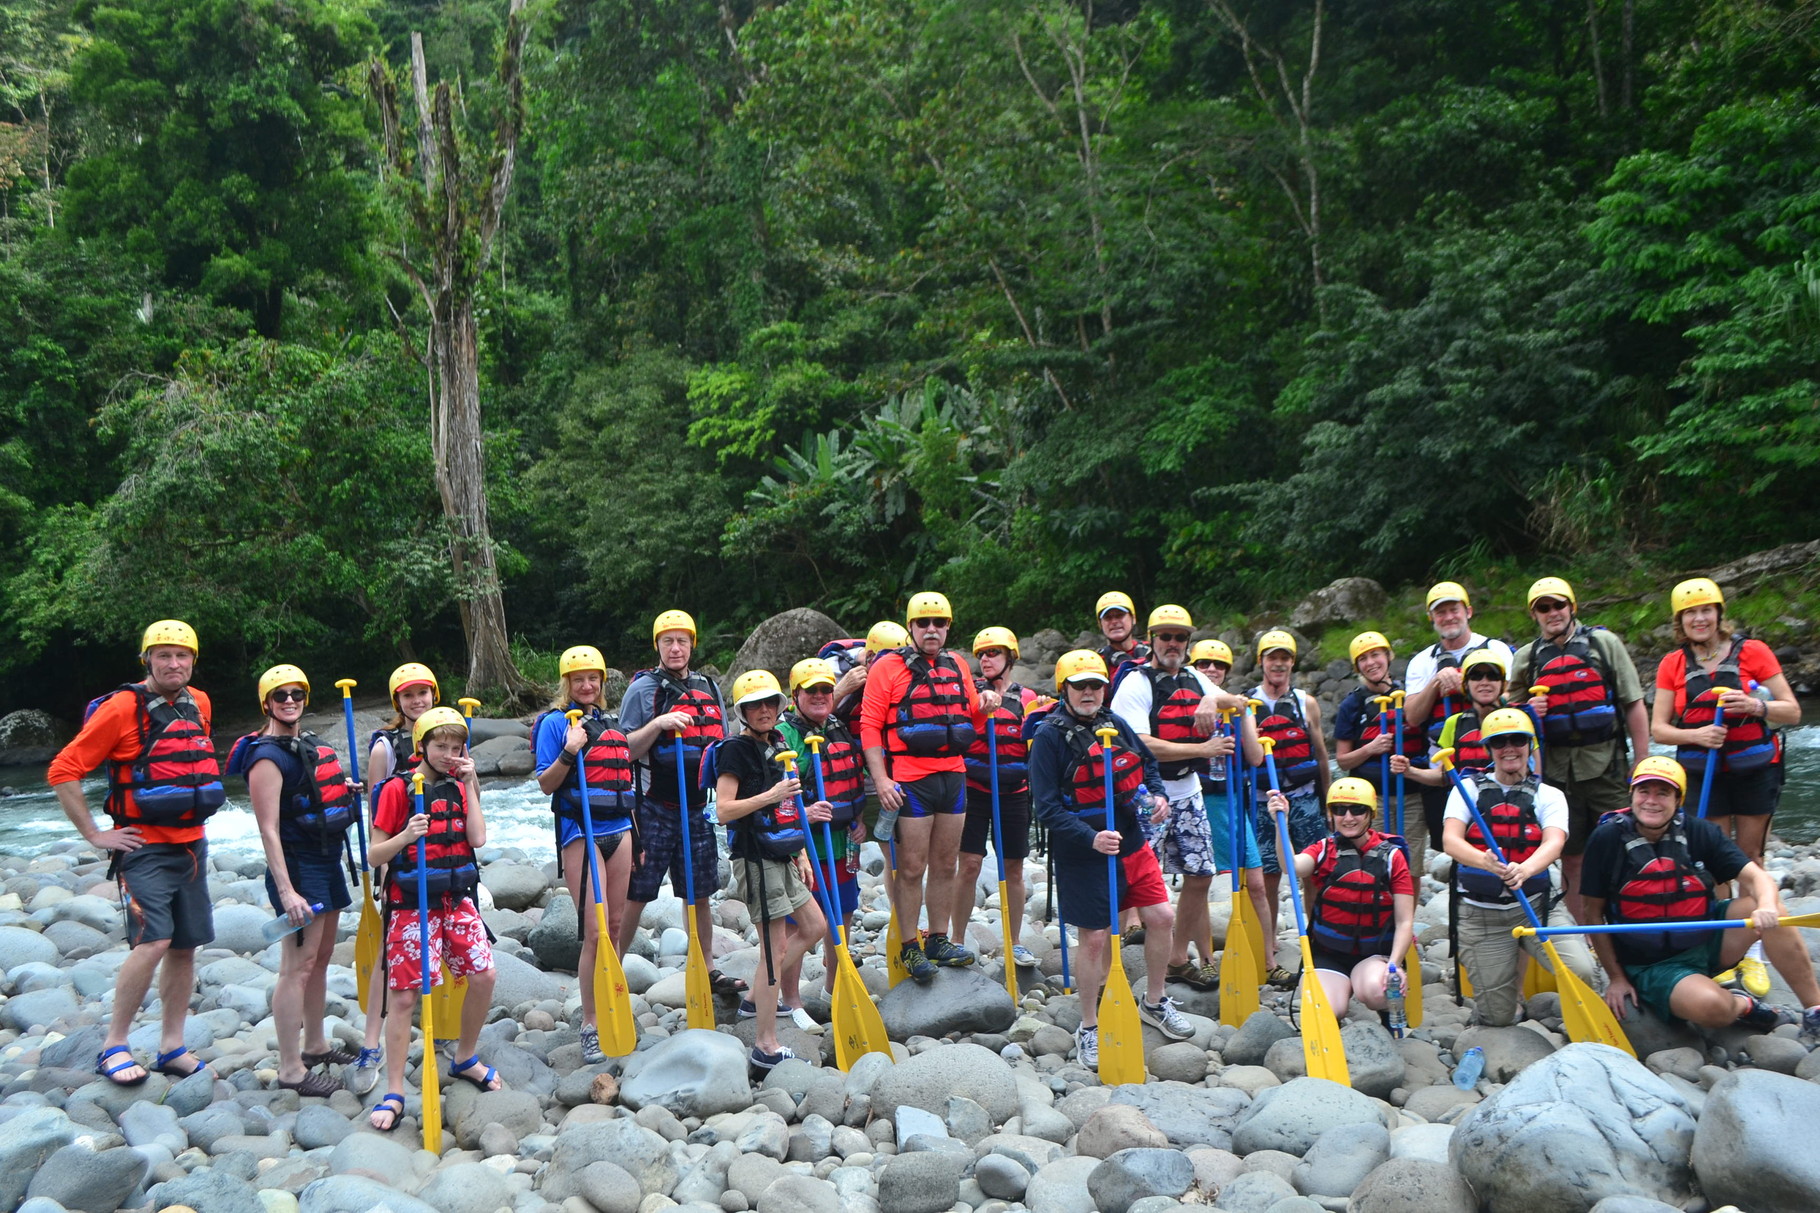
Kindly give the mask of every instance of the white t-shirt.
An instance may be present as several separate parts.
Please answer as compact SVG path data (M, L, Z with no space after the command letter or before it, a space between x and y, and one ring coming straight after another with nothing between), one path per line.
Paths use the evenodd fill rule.
M1549 784L1539 784L1535 796L1535 810L1538 822L1543 830L1558 829L1566 833L1570 830L1570 813L1565 794L1559 789ZM1457 789L1451 789L1445 806L1444 820L1460 821L1470 826L1473 821L1472 813ZM1477 777L1463 776L1461 781L1476 799L1480 789ZM1558 890L1562 885L1557 861L1549 870L1550 880ZM1468 904L1483 905L1489 904L1462 897ZM1502 905L1491 908L1507 908Z
M1112 712L1135 733L1153 737L1151 717L1153 702L1153 688L1149 677L1140 668L1124 676L1120 681L1111 705ZM1200 794L1199 776L1192 771L1181 778L1163 780L1166 795L1172 801ZM1200 681L1203 695L1215 693L1216 688L1202 673L1190 666L1184 668Z
M1431 644L1411 656L1405 675L1405 691L1411 696L1423 690L1438 671L1438 656L1434 651L1435 645ZM1456 649L1442 650L1457 662L1470 650L1486 648L1502 656L1508 668L1512 660L1512 652L1508 645L1499 640L1488 638L1472 631L1466 644Z

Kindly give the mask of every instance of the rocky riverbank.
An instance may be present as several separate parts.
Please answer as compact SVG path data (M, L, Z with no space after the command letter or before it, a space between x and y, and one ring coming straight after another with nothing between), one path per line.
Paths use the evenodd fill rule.
M1716 1210L1730 1205L1750 1213L1820 1208L1820 1166L1795 1127L1820 1120L1820 1058L1788 1029L1703 1036L1648 1021L1631 1026L1640 1062L1604 1046L1565 1045L1556 994L1533 996L1524 1025L1476 1029L1447 988L1446 901L1432 870L1423 887L1425 1024L1396 1041L1363 1008L1342 1023L1353 1089L1306 1077L1291 995L1267 991L1264 1008L1237 1028L1218 1024L1218 995L1172 986L1195 1026L1192 1040L1172 1043L1146 1028L1147 1084L1108 1088L1070 1057L1079 1001L1060 991L1056 927L1040 921L1046 893L1040 863L1028 866L1033 916L1022 936L1042 960L1013 1003L1002 985L996 885L988 883L967 934L982 963L890 991L881 959L869 954L887 925L876 847L866 848L856 954L894 1042L892 1062L873 1054L844 1074L833 1067L831 1037L779 1028L798 1056L755 1083L745 1064L751 1021L685 1030L681 903L667 896L648 907L625 967L641 1038L631 1058L582 1066L572 905L548 866L518 851L490 849L483 872L501 979L479 1054L508 1084L495 1094L444 1078L444 1151L420 1151L419 1053L412 1058L406 1118L393 1135L371 1131L353 1094L311 1100L277 1089L270 1001L280 945L264 946L259 861L212 860L217 942L201 952L187 1042L212 1072L119 1090L91 1073L125 945L104 863L73 843L30 859L0 858L0 1211L194 1208L201 1213L420 1213L608 1213L802 1211L1149 1213L1208 1205L1234 1213ZM748 977L761 962L746 907L721 899L711 949L721 969ZM1770 860L1796 910L1820 909L1820 856L1779 846ZM350 914L329 983L331 1035L357 1042ZM1449 1081L1457 1056L1476 1044L1488 1058L1483 1080L1464 1092ZM808 959L803 984L811 1012L827 1019L819 957ZM144 1008L131 1043L142 1058L156 1044L157 1004ZM1142 948L1124 951L1134 986L1143 980Z

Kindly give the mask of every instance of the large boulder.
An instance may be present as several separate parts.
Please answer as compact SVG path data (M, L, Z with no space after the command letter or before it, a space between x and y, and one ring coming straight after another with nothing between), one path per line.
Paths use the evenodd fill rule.
M1720 1079L1709 1092L1692 1146L1692 1163L1702 1189L1711 1205L1733 1204L1746 1209L1774 1209L1781 1213L1813 1213L1820 1210L1820 1156L1794 1147L1803 1126L1820 1125L1820 1085L1790 1076L1757 1070L1737 1070Z
M470 750L476 774L482 776L501 776L530 775L535 768L535 755L527 738L522 735L512 736L498 736L472 744Z
M582 942L578 934L577 908L565 889L553 893L545 907L543 917L526 937L526 943L536 957L540 967L546 970L576 971L580 958Z
M542 898L550 883L541 869L528 864L502 861L485 866L480 873L481 882L491 894L495 908L518 911L532 907Z
M956 1043L929 1050L889 1067L874 1086L871 1099L873 1115L892 1119L900 1105L908 1105L940 1115L947 1113L950 1097L957 1095L974 1101L986 1110L996 1127L1017 1113L1019 1105L1017 1084L1010 1066L994 1052L972 1043Z
M1319 629L1332 624L1349 623L1372 618L1381 613L1387 598L1385 589L1376 581L1366 577L1345 577L1332 582L1309 596L1295 607L1289 618L1290 627L1297 629Z
M23 709L0 716L0 766L42 765L49 762L61 746L74 736L74 730L66 723L56 719L40 709Z
M55 965L60 958L57 946L39 931L17 926L0 926L0 975L22 965L35 962Z
M70 1144L59 1149L44 1162L32 1178L27 1191L28 1197L44 1197L55 1201L72 1213L111 1213L122 1205L146 1175L148 1167L145 1157L135 1148L122 1146L97 1152L85 1144Z
M0 1105L0 1208L11 1209L23 1198L34 1174L47 1158L73 1141L80 1129L63 1110L46 1107L24 1107Z
M1350 1195L1370 1173L1390 1157L1391 1135L1381 1124L1358 1123L1337 1127L1327 1132L1309 1149L1293 1172L1292 1181L1297 1191L1305 1195L1335 1197Z
M1010 1028L1017 1018L1017 1010L1002 983L973 968L938 970L935 980L926 986L905 980L876 1001L889 1038L904 1042L913 1036L943 1037L951 1033L1001 1032Z
M495 1005L511 1009L527 1002L534 1003L550 999L562 1000L570 983L566 979L547 973L503 950L496 950L493 954L496 971L496 982L493 1000Z
M1375 1098L1387 1098L1392 1090L1405 1085L1407 1065L1396 1041L1376 1019L1347 1021L1342 1027L1340 1034L1345 1053L1351 1087Z
M619 1095L622 1104L635 1110L657 1105L680 1117L708 1117L719 1113L743 1110L753 1102L747 1072L747 1052L734 1037L705 1029L685 1030L631 1056L622 1077Z
M754 669L767 669L777 677L781 685L787 686L790 667L798 661L814 655L827 642L850 635L827 616L810 608L795 608L773 616L762 622L751 632L736 654L721 682L723 694L729 692L733 682L739 675Z
M1506 1087L1461 1117L1450 1144L1450 1160L1491 1213L1584 1213L1606 1195L1640 1195L1679 1205L1694 1195L1690 1157L1696 1125L1689 1106L1678 1091L1626 1053L1605 1045L1575 1044L1528 1066Z
M1385 1124L1385 1114L1377 1102L1360 1092L1323 1078L1303 1077L1259 1093L1233 1130L1231 1149L1242 1157L1259 1150L1278 1150L1301 1158L1329 1130L1348 1124Z

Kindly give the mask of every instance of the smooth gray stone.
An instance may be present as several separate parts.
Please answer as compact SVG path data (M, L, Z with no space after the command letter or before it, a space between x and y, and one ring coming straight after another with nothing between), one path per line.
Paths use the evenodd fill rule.
M1291 1176L1296 1190L1305 1195L1338 1197L1350 1195L1366 1176L1390 1157L1391 1135L1382 1125L1360 1123L1336 1127L1323 1134L1308 1151Z
M1735 1070L1712 1087L1692 1145L1692 1163L1706 1197L1715 1205L1730 1203L1746 1209L1773 1209L1781 1213L1804 1213L1820 1209L1820 1153L1789 1147L1804 1129L1820 1123L1820 1085L1774 1072Z
M900 1105L910 1105L941 1116L947 1111L949 1097L957 1095L973 1100L986 1110L995 1125L1001 1125L1018 1111L1018 1088L1011 1069L997 1054L971 1043L951 1043L911 1057L887 1068L872 1090L872 1108L875 1114L893 1118Z
M623 1169L605 1160L592 1163L582 1169L576 1177L581 1197L589 1202L598 1213L637 1213L642 1196L637 1181Z
M1384 1125L1384 1114L1379 1105L1366 1095L1325 1079L1304 1077L1261 1092L1244 1114L1232 1135L1232 1151L1243 1156L1262 1149L1275 1149L1303 1157L1323 1133L1340 1125L1362 1123Z
M1140 1199L1155 1196L1179 1197L1194 1184L1194 1166L1182 1151L1174 1149L1134 1148L1120 1151L1099 1163L1087 1180L1089 1192L1102 1213L1124 1213Z
M50 1155L33 1176L27 1191L28 1197L43 1197L55 1200L73 1213L114 1213L143 1180L148 1170L146 1160L132 1149L124 1146L97 1152L84 1145L70 1144Z
M975 1169L975 1178L985 1195L1006 1200L1019 1200L1024 1196L1033 1174L1009 1158L998 1154L990 1154L978 1160Z
M753 1102L745 1048L733 1037L719 1032L687 1029L634 1054L627 1064L620 1086L620 1103L635 1110L650 1105L663 1106L679 1117L705 1117L742 1110Z
M81 1130L63 1110L48 1107L0 1108L0 1208L11 1208L24 1197L34 1174L52 1154L69 1144Z
M434 1205L399 1191L369 1177L349 1174L327 1176L310 1183L299 1196L299 1213L374 1213L382 1209L392 1213L444 1213Z
M195 1209L203 1213L266 1213L266 1208L254 1186L247 1180L228 1173L218 1166L159 1184L149 1191L156 1208L179 1205Z
M754 1207L756 1213L843 1213L843 1204L840 1194L831 1183L808 1176L793 1173L780 1176L761 1194Z
M478 1161L443 1165L434 1171L416 1194L417 1198L444 1213L492 1213L503 1205L512 1205L518 1190L497 1170Z
M971 1154L953 1154L946 1151L905 1153L888 1161L879 1175L879 1206L897 1213L946 1213L959 1199L960 1181L971 1160Z
M1472 1188L1451 1166L1420 1159L1390 1159L1374 1170L1353 1194L1348 1213L1477 1213L1479 1205Z

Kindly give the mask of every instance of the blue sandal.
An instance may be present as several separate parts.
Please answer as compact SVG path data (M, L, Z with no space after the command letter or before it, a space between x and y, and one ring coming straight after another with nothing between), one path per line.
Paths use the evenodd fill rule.
M142 1072L139 1077L131 1079L121 1079L115 1076L122 1071L140 1065L132 1055L129 1046L121 1045L106 1049L98 1055L95 1071L117 1086L124 1087L133 1087L143 1084L149 1077L149 1072ZM125 1054L125 1060L111 1067L106 1066L109 1057Z
M167 1053L158 1054L152 1068L158 1072L180 1080L191 1076L207 1068L207 1063L196 1057L184 1045ZM171 1063L187 1055L197 1062L193 1068L186 1070L172 1069Z
M381 1132L392 1132L402 1119L404 1114L404 1096L399 1093L388 1093L370 1110L369 1121L371 1113L387 1112L391 1117L391 1123L381 1128L377 1126L371 1126Z
M491 1066L484 1067L484 1076L477 1078L473 1072L475 1067L481 1064L477 1054L465 1061L452 1065L450 1072L451 1079L459 1078L469 1082L484 1091L499 1089L491 1085L497 1080L497 1071Z

